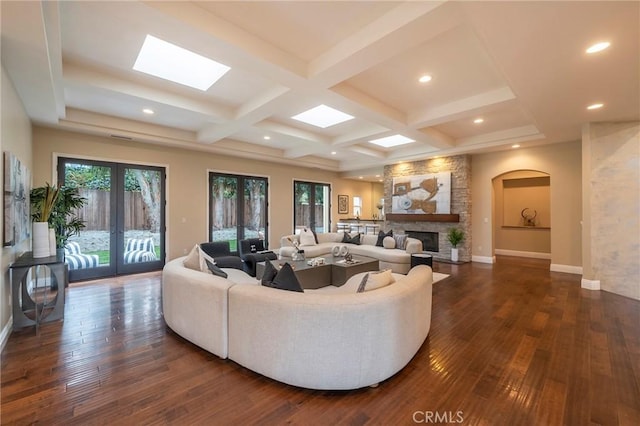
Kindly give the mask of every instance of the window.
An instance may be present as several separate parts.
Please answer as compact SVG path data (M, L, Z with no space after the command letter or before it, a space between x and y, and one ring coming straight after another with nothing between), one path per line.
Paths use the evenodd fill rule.
M353 199L353 211L354 217L360 217L362 212L362 198L358 196L354 196Z
M213 242L220 241L229 241L231 253L236 253L238 249L238 241L247 238L258 238L265 239L265 248L268 247L267 234L268 227L267 212L268 202L267 197L268 182L266 178L249 176L235 175L209 172L209 240Z
M298 181L294 181L294 232L298 234L302 228L309 228L319 233L323 233L330 232L330 186L327 184Z

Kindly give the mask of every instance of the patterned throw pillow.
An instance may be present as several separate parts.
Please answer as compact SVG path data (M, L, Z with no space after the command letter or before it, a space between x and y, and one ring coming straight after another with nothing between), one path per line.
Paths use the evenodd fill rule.
M395 280L392 275L392 270L390 269L377 272L371 272L365 275L362 280L358 288L357 292L359 293L373 290L384 287L391 284L395 282Z
M395 234L397 235L393 235L393 237L396 243L395 247L399 249L405 249L406 247L406 241L408 237L406 234Z

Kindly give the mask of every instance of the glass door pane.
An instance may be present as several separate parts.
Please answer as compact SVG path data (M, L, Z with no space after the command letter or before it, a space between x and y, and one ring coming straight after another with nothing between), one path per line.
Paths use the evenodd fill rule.
M160 170L134 167L124 167L123 180L124 189L123 196L123 226L124 238L120 246L123 265L136 265L157 261L164 258L162 251L162 225L163 195L162 188L163 176Z
M115 230L115 216L111 213L115 198L112 189L112 183L114 175L112 166L90 161L62 159L62 165L59 169L61 183L67 188L77 189L77 195L85 199L84 205L80 208L75 209L74 213L85 225L77 232L67 230L68 239L65 248L66 262L69 266L70 274L70 280L87 279L115 273L112 237Z
M294 182L294 224L295 228L294 231L297 234L303 229L311 226L311 214L310 203L312 196L311 183Z
M330 232L330 213L329 209L330 191L328 185L316 185L315 192L314 222L314 226L316 233L325 233Z
M238 209L237 196L238 179L230 176L218 175L210 174L210 231L211 229L210 241L214 242L225 241L229 242L231 252L237 252L238 231L237 210Z
M243 239L256 238L264 239L266 227L266 180L257 178L244 178L244 220Z

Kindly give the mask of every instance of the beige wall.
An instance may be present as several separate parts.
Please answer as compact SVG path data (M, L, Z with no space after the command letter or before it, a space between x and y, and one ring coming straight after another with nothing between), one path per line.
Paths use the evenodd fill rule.
M474 261L491 261L494 255L495 243L493 236L494 213L493 208L494 198L492 180L496 177L508 172L519 170L534 170L549 174L551 181L551 270L581 273L581 230L580 223L582 218L581 199L581 145L579 141L553 145L476 155L472 156L472 217L473 251Z
M549 179L547 175L539 172L522 170L508 173L494 178L493 187L495 203L494 210L494 230L495 250L497 254L524 255L531 257L548 258L551 250L550 235L550 187L548 183ZM526 207L537 212L536 221L536 227L526 227L522 226L521 210ZM531 179L544 180L539 183L543 186L528 186ZM504 188L505 179L508 183L517 183L511 187Z
M629 122L627 123L591 123L584 126L582 143L583 153L583 185L585 189L583 203L584 218L583 233L583 257L584 261L583 286L594 288L589 285L585 285L585 281L598 283L595 287L640 300L640 122Z
M54 154L77 157L165 166L167 170L167 252L170 259L180 256L195 244L207 240L207 214L208 210L207 173L211 170L269 177L269 234L270 248L278 247L281 236L291 233L293 229L293 180L302 180L332 184L332 225L334 229L337 218L337 194L357 195L363 196L364 215L371 216L371 183L339 178L336 173L313 169L257 161L149 144L117 140L109 138L86 135L42 127L34 127L34 186L53 179Z
M2 66L1 73L0 91L1 95L0 122L0 152L12 152L27 168L33 172L32 161L31 125L23 106L8 75ZM2 335L2 346L10 334L11 328L10 319L12 318L11 297L11 286L9 276L9 266L19 254L30 249L30 243L28 239L15 246L3 248L1 254L2 273L0 277L0 320ZM4 162L0 160L0 176L4 176ZM4 225L4 215L0 215L0 230Z

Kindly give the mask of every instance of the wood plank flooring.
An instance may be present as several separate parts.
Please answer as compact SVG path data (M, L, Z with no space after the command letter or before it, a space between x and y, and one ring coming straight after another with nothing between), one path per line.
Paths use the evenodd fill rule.
M580 276L549 272L549 261L501 257L495 265L473 264L456 265L437 263L434 269L452 276L434 285L432 324L428 339L408 366L378 387L345 392L312 391L281 384L194 347L167 328L162 319L159 272L72 285L68 290L64 322L43 324L38 336L31 327L12 334L1 357L0 420L2 424L127 425L131 424L222 425L230 424L373 425L462 422L467 425L640 425L640 302L616 295L580 289Z

